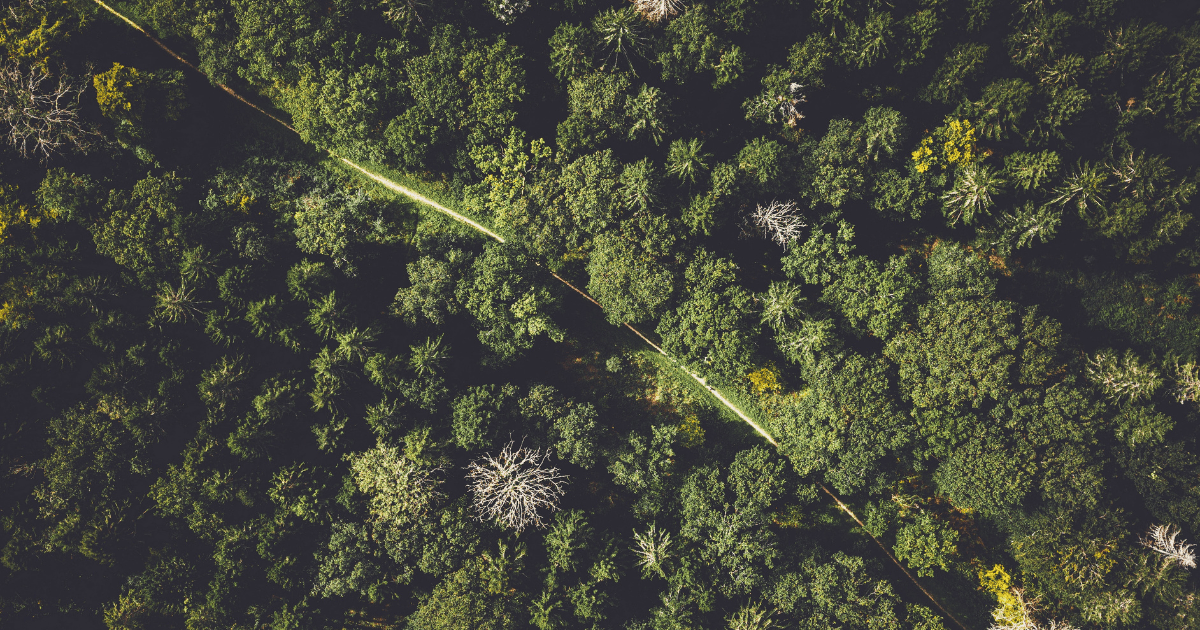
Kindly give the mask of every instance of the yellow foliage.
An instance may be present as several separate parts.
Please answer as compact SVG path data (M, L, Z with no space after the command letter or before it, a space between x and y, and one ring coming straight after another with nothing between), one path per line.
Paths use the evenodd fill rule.
M46 67L55 55L58 47L75 33L83 23L83 16L71 9L66 1L51 2L41 11L36 8L19 3L14 7L9 7L0 23L0 44L10 60L32 65Z
M968 120L953 120L944 128L943 137L943 148L946 162L950 164L963 164L971 162L975 156L975 129Z
M1024 619L1023 608L1013 591L1012 578L1001 565L997 564L991 570L979 572L979 577L982 588L997 597L998 605L992 614L998 624L1003 625L1015 624Z
M693 414L688 414L678 428L678 434L680 438L682 446L689 448L697 448L703 444L705 437L705 431L701 425L697 416Z
M923 137L916 150L911 153L917 172L926 172L934 165L944 168L951 165L966 164L977 159L976 130L968 120L947 119L946 124Z
M14 231L24 226L35 229L48 215L36 209L32 209L16 200L16 188L8 185L0 186L0 244L4 243Z
M932 150L933 142L932 137L926 136L921 141L916 151L912 152L912 157L916 165L915 167L917 171L922 173L927 172L936 161Z
M755 394L761 396L767 393L780 391L782 387L779 380L780 373L778 369L774 364L770 364L746 375Z
M111 69L94 77L93 81L96 91L98 104L104 116L115 119L140 120L143 103L143 95L147 81L145 75L134 68L124 66L115 62Z

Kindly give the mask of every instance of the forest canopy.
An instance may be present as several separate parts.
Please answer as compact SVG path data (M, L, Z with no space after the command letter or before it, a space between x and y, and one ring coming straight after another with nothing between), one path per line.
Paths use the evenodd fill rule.
M0 627L130 630L611 628L624 630L1200 628L1195 542L1200 536L1200 266L1200 8L1180 0L312 0L0 0Z

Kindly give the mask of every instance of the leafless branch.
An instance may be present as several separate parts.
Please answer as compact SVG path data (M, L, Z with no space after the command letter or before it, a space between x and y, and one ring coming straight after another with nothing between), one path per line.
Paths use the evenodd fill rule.
M1196 568L1196 558L1193 549L1196 546L1177 539L1181 532L1176 528L1170 525L1152 525L1146 536L1139 539L1142 545L1163 556L1169 561L1173 561L1186 568Z
M646 19L651 22L656 22L673 17L678 14L683 10L683 3L679 0L633 0L635 9Z
M800 237L803 228L808 227L795 203L791 201L783 202L773 201L767 205L758 205L755 211L748 216L743 228L743 233L747 235L755 234L772 241L786 248L791 241Z
M493 519L518 532L531 525L540 528L545 526L538 509L545 508L552 512L557 510L559 500L564 493L568 478L556 468L545 466L551 452L517 446L511 440L497 455L487 454L467 465L467 481L475 497L475 507L480 520Z
M56 81L45 68L34 66L25 71L18 62L9 62L0 68L0 117L7 127L6 140L24 157L37 157L43 162L68 149L86 152L98 134L83 121L79 112L79 104L86 85L86 78L75 80L61 70Z

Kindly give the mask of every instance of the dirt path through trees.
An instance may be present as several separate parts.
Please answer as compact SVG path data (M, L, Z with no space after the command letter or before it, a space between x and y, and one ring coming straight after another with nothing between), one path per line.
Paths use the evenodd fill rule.
M332 156L371 180L390 190L434 209L501 243L505 242L504 238L477 222L434 201L411 189L373 172L348 159L327 151ZM716 388L708 384L704 378L694 373L631 325L625 324L627 328L655 350L668 358L677 367L694 379L719 402L746 423L777 449L780 445L765 429L730 401ZM835 495L823 484L819 484L822 490L865 532L869 535L885 554L928 598L942 614L962 630L966 630L966 626L945 609L937 599L894 556L880 540L866 530L861 520ZM209 79L201 70L165 45L145 29L100 0L93 0L101 7L144 35L172 57L194 71ZM293 133L298 133L294 127L240 95L224 84L213 83L218 87L242 103L251 107ZM551 272L553 277L598 307L603 308L595 299L560 276Z

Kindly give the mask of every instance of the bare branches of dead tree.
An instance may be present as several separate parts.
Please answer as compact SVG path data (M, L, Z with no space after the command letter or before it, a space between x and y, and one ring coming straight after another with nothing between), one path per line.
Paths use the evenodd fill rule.
M517 446L511 440L497 455L487 454L467 465L467 481L475 499L475 508L481 520L494 519L504 526L519 531L531 525L540 528L545 527L539 511L544 508L551 512L558 510L558 501L564 493L569 478L557 469L546 465L551 452Z
M1195 545L1177 539L1181 531L1170 525L1152 525L1146 536L1142 537L1139 542L1144 546L1163 556L1166 560L1176 562L1181 566L1187 568L1196 568L1197 564L1194 549Z
M651 22L656 22L673 17L679 14L683 9L683 3L679 0L633 0L635 9L646 19Z
M4 123L6 141L24 157L36 157L43 162L68 149L85 152L99 135L81 118L79 110L80 100L86 87L86 78L74 79L61 70L56 79L44 68L36 66L25 69L18 62L10 62L0 67L0 121Z
M791 201L781 202L774 200L765 206L761 204L746 219L743 226L743 235L757 235L770 240L786 248L791 241L800 237L803 229L807 224L795 203Z

